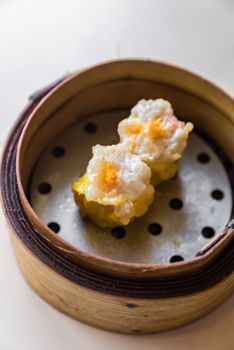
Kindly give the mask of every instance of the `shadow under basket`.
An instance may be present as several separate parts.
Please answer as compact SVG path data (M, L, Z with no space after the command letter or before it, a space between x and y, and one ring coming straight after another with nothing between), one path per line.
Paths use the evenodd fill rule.
M234 101L217 87L202 78L180 68L157 62L136 60L125 60L106 63L65 77L31 96L29 104L15 123L6 143L1 166L1 198L19 265L27 281L36 292L53 306L74 318L94 326L112 331L126 333L154 333L182 326L201 317L221 304L233 291L234 286L233 269L234 265L233 246L234 224L232 218L233 194L234 129ZM155 202L146 215L124 228L120 227L102 230L82 217L72 198L71 185L86 169L93 144L112 144L117 142L117 124L140 99L161 98L170 100L176 114L180 119L193 122L195 127L179 166L177 177L157 187Z

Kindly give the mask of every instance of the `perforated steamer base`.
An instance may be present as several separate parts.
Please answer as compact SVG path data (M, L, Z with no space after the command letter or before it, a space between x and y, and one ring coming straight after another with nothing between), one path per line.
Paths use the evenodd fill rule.
M75 204L71 188L72 183L84 172L91 157L92 146L98 143L106 145L116 143L118 139L117 134L117 123L128 114L125 110L92 116L78 122L67 129L50 143L38 161L32 177L30 189L30 197L33 208L42 220L53 230L65 240L83 251L121 261L137 263L165 263L191 259L227 223L231 215L232 205L231 187L225 170L220 160L209 145L199 136L195 132L191 134L187 148L179 164L179 171L177 177L160 185L156 190L155 202L145 216L138 219L123 229L108 230L99 228L86 219L81 218L79 210Z

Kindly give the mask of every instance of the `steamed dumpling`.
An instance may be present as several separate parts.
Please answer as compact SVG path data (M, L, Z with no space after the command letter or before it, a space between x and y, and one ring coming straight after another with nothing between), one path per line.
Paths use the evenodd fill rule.
M150 183L151 173L150 168L137 156L131 153L129 148L124 144L116 144L118 145L106 146L96 145L93 149L93 156L88 165L86 174L81 177L73 186L73 190L76 202L81 208L83 214L88 216L101 227L109 227L117 225L126 225L134 218L143 215L147 210L153 200L154 194L154 189Z
M193 124L189 122L187 123L178 120L174 113L170 103L168 101L161 99L155 100L141 100L132 108L130 116L119 123L118 130L120 138L120 142L124 143L131 148L131 152L136 155L151 168L153 175L153 184L157 183L162 180L166 180L174 176L177 170L177 162L180 158L187 144L188 137L193 128Z

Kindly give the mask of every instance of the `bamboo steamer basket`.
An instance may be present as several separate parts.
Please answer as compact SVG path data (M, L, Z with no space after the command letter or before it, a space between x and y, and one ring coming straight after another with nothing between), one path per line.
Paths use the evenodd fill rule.
M128 333L154 333L179 327L200 318L221 304L233 291L234 285L233 268L234 264L233 247L234 223L229 214L220 212L210 219L224 225L211 239L202 241L195 254L187 259L174 259L175 263L157 261L159 249L154 242L151 255L141 250L142 242L140 231L135 239L133 233L126 246L116 245L115 252L99 248L95 250L99 238L104 245L110 234L105 232L102 236L93 233L94 247L83 249L83 239L75 245L64 236L54 232L41 217L37 204L38 196L34 187L38 177L53 166L41 155L51 147L51 141L60 135L60 140L64 140L66 131L76 123L89 121L89 128L94 125L89 120L94 116L100 121L99 129L105 128L112 118L108 117L130 109L139 99L163 97L171 101L177 115L183 119L190 120L211 143L226 163L226 172L229 173L234 160L234 101L220 89L204 79L181 68L158 62L138 60L121 60L107 63L64 77L53 84L33 94L27 107L21 114L10 132L3 154L1 168L1 195L3 208L9 227L17 259L21 270L29 285L44 299L56 308L76 319L94 326L115 332ZM131 245L139 239L137 255L132 256ZM82 151L86 155L86 135L81 141ZM51 214L53 199L43 212ZM230 200L225 206L232 205L231 191L227 196ZM109 139L105 132L100 136L102 140ZM185 250L193 246L190 239ZM196 203L203 212L204 204ZM147 244L147 251L151 250L150 240ZM199 222L199 216L192 222ZM79 132L81 124L76 124ZM213 215L207 211L206 216ZM96 131L91 127L90 132ZM122 250L123 256L118 255Z

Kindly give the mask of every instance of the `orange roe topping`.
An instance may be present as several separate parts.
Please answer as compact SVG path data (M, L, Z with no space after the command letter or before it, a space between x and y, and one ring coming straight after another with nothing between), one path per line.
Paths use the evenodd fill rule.
M149 132L152 137L160 137L165 135L165 133L161 126L159 125L160 123L160 119L159 119L149 122L148 128Z
M140 133L142 129L142 125L140 124L131 124L129 128L131 132L136 134Z
M116 183L117 178L117 174L116 169L114 165L110 163L106 163L104 167L104 172L103 170L104 178L104 179L106 183L109 187L113 187Z

